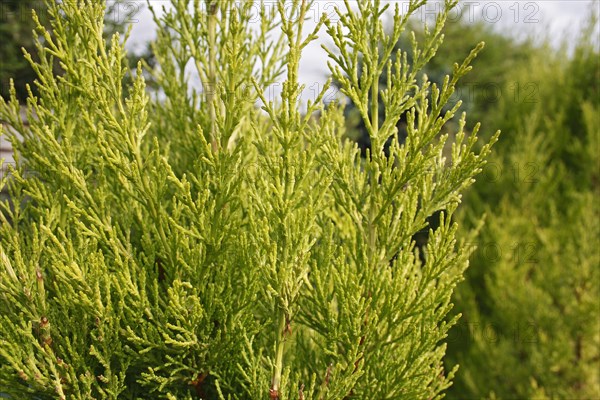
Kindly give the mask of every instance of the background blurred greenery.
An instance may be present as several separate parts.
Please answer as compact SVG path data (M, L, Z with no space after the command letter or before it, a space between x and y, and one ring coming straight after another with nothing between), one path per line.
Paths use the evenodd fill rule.
M31 84L36 75L23 56L22 48L35 55L33 30L34 24L31 18L31 10L35 9L42 24L47 25L47 14L43 5L40 1L32 0L22 0L20 1L10 1L2 2L0 16L0 59L0 95L7 100L9 95L9 81L11 77L14 81L18 98L23 102L27 96L26 84Z
M43 0L2 0L0 6L0 94L5 100L9 100L10 79L13 78L17 97L24 104L28 94L26 87L29 83L33 93L37 94L37 88L34 82L36 75L33 70L23 56L23 49L32 55L34 60L38 60L34 39L34 23L32 17L32 9L36 14L43 26L48 26L48 12ZM138 11L137 7L131 7L127 2L109 1L107 5L105 21L105 37L109 37L118 32L123 37L128 27L128 21L132 20L133 14ZM128 64L133 70L139 60L143 60L152 67L154 59L151 49L148 45L136 54L129 52ZM147 74L148 87L152 88L154 83L151 76ZM131 82L131 75L127 75L127 82ZM56 64L55 68L60 72L60 66Z
M480 216L485 213L487 217L477 236L471 239L476 247L464 282L455 293L456 311L464 314L450 338L448 364L462 364L449 399L482 398L526 399L591 399L600 397L600 214L599 210L600 132L600 55L595 34L598 15L592 12L571 52L565 41L558 49L550 45L550 38L536 45L491 37L483 30L475 36L488 42L488 57L482 56L474 66L474 77L481 73L497 87L501 96L492 104L474 98L472 115L484 125L484 130L501 129L503 134L484 172L466 195L458 221L464 229L477 227ZM487 68L494 69L488 60L501 60L504 54L516 54L492 75L487 75Z

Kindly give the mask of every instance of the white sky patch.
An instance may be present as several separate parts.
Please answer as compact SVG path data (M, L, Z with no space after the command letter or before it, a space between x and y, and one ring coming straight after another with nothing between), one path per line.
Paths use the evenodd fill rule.
M465 13L466 21L483 22L491 25L500 32L504 32L516 37L533 37L542 40L548 36L554 45L559 46L565 39L569 44L573 42L589 17L591 10L600 11L600 2L596 0L547 0L537 1L515 0L460 0L456 10L451 12L449 19L450 23L458 18L458 11ZM320 38L305 48L300 66L300 82L306 86L302 96L304 101L315 98L318 92L322 89L328 75L327 56L321 45L331 45L323 27L320 32ZM124 18L127 11L135 11L128 21L132 23L133 27L128 47L133 50L142 49L145 43L155 38L155 26L145 0L123 2L120 18ZM316 0L308 13L308 19L304 27L306 34L315 27L320 15L325 14L334 20L336 6L343 10L345 6L342 0ZM424 22L433 21L437 12L443 9L443 1L433 0L416 12L416 16ZM164 7L170 7L170 0L149 0L157 12ZM276 84L268 90L268 97L274 100L279 94L281 85ZM397 3L402 11L407 9L409 3L407 0L389 1L393 7ZM327 92L325 101L336 96L335 89L331 89ZM268 6L275 7L276 1L265 2Z

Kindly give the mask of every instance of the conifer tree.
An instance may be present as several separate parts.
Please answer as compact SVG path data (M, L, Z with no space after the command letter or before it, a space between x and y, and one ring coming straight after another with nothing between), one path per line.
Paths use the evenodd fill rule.
M598 43L592 40L597 29L597 15L592 14L588 24L581 32L571 56L566 45L557 51L548 44L533 50L527 63L511 72L508 80L502 87L503 96L487 119L497 121L504 136L477 183L465 198L466 206L456 216L463 226L476 226L482 213L488 214L478 236L472 242L478 249L472 257L466 281L458 287L455 296L457 311L464 315L450 334L448 364L460 363L461 370L449 395L450 399L522 399L591 399L600 397L600 296L600 254L598 243L600 236L600 157L600 61Z
M130 86L122 84L127 71L125 46L116 34L107 46L102 36L104 7L101 1L47 1L53 36L39 26L39 63L27 57L37 74L38 95L28 97L29 128L22 126L14 87L10 102L0 102L0 116L10 124L6 132L14 146L16 165L10 180L3 179L13 201L2 203L0 234L0 386L8 398L111 399L121 398L208 399L391 399L442 398L456 371L443 368L444 339L457 318L447 320L452 292L467 265L469 253L465 243L456 241L457 225L450 222L464 188L472 183L497 135L476 154L477 129L465 136L463 115L447 160L442 151L449 136L438 133L461 105L442 111L481 46L476 47L439 86L417 77L442 43L442 29L452 0L422 42L413 41L417 62L410 66L402 54L390 62L390 55L410 16L425 1L411 1L408 14L395 7L393 31L385 33L379 17L390 7L377 1L359 2L357 11L347 1L333 21L322 15L313 32L302 30L312 3L298 0L259 7L260 27L257 33L249 23L257 14L253 2L172 0L172 7L158 19L159 35L154 47L158 66L152 72L161 90L153 99L146 92L141 63ZM331 73L361 112L372 141L371 158L361 163L358 149L343 140L343 106L324 108L322 99L326 89L300 113L299 61L303 51L323 26L335 45L329 52ZM430 233L426 262L422 263L410 237L424 226L427 216L442 209L441 226ZM405 143L392 142L387 158L382 147L406 110L409 131ZM282 96L274 102L265 95L268 85L282 79ZM189 67L203 81L203 90L189 90ZM58 59L65 73L56 76L51 65ZM388 113L381 119L378 106L379 93ZM378 85L384 70L390 78L385 88Z

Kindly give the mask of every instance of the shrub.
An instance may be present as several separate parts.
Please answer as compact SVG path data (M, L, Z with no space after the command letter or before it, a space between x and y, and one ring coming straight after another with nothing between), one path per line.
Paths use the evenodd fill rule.
M452 291L462 276L469 254L464 244L456 241L457 226L449 221L460 200L460 191L471 183L496 137L475 155L476 131L466 138L463 115L448 161L441 152L448 136L438 134L460 105L441 113L459 78L467 72L478 46L441 86L417 83L419 68L387 60L409 17L425 1L412 1L407 15L395 9L393 31L385 35L379 18L387 7L373 0L337 12L337 22L322 16L312 33L301 30L312 3L278 1L275 8L261 7L258 30L249 23L256 15L254 2L177 0L159 20L159 36L154 47L158 67L151 71L160 88L153 100L147 96L141 65L131 86L122 84L127 71L124 46L117 34L107 46L102 38L103 2L73 1L47 2L54 36L38 27L45 40L37 43L41 62L33 62L40 96L28 96L29 129L21 125L14 89L11 101L0 105L17 164L7 184L13 204L2 203L0 238L0 386L9 398L89 398L244 399L441 398L456 369L443 370L444 339L457 318L447 319ZM357 148L343 141L343 105L324 108L322 98L327 88L300 113L298 66L302 51L324 25L336 48L329 50L331 73L359 109L371 136L372 156L362 163ZM440 227L430 234L425 262L421 262L410 237L424 226L427 216L443 209ZM432 57L442 40L445 11L421 43L413 42L421 66ZM402 113L408 110L408 135L404 144L393 143L386 158L382 146ZM265 94L269 84L284 78L282 96L274 102ZM379 119L377 102L368 103L369 93L380 93L389 113ZM189 70L203 81L203 90L189 90ZM384 69L391 78L385 88L377 84ZM60 60L64 74L52 73L53 58ZM457 2L446 1L447 10Z

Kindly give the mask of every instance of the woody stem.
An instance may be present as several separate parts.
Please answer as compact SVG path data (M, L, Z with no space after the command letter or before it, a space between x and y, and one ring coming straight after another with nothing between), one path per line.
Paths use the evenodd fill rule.
M216 48L217 6L217 2L213 0L208 2L208 21L207 25L208 33L208 73L209 87L207 93L207 100L210 119L210 133L212 148L215 153L218 149L216 133L216 106L215 101L216 89Z
M281 380L282 371L283 367L283 355L287 332L286 331L286 320L285 313L282 309L278 316L276 327L277 331L277 338L276 351L275 362L273 372L272 383L271 388L273 393L278 393Z

